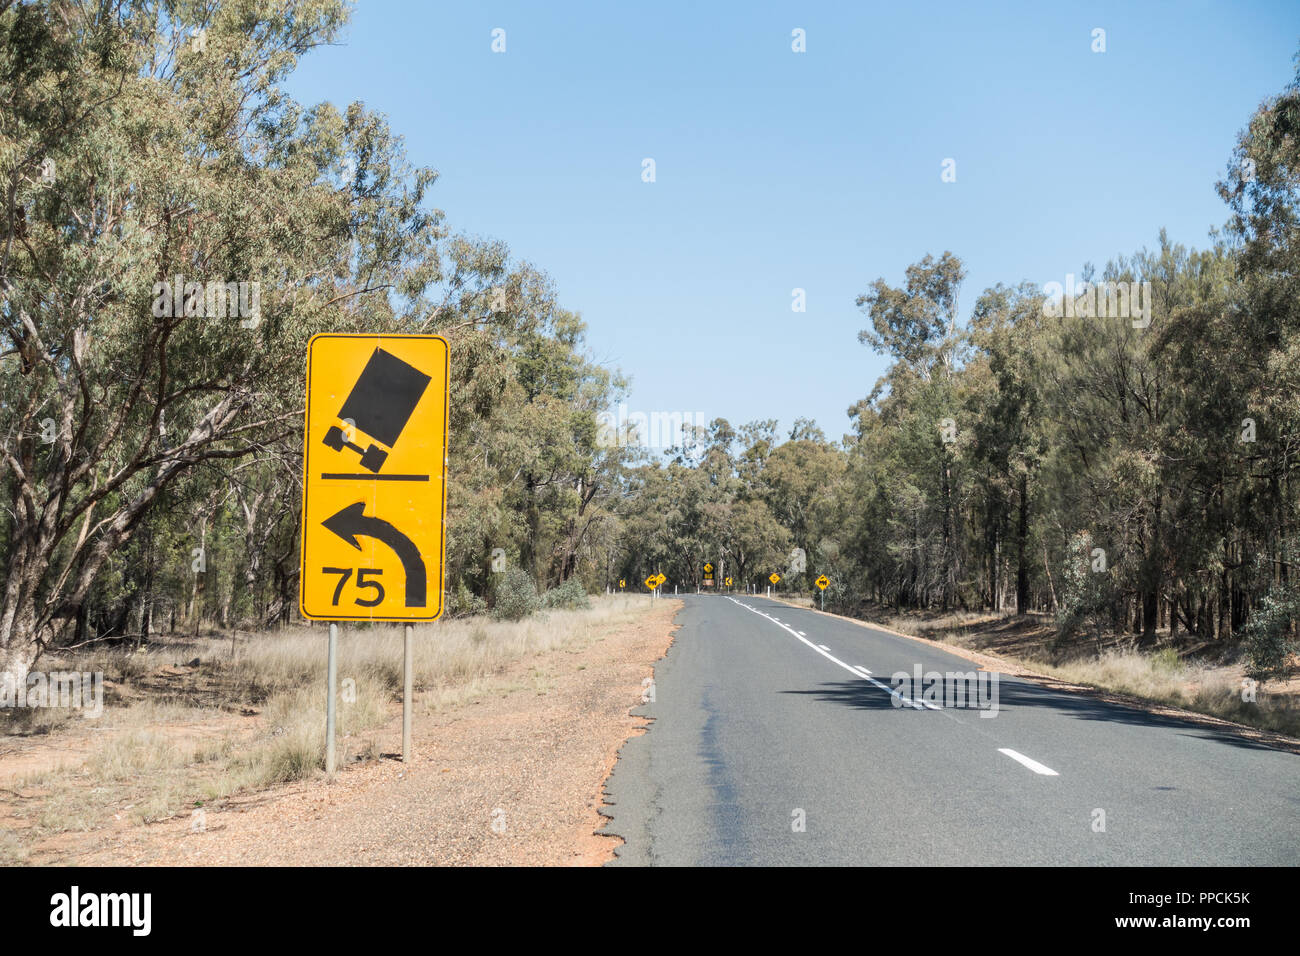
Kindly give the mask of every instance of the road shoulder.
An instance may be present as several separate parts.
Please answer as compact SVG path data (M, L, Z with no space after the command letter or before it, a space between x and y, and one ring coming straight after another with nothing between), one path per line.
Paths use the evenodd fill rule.
M400 706L380 735L386 758L347 768L332 783L320 778L233 798L205 809L202 829L195 829L190 815L117 831L110 842L58 862L86 865L598 865L612 858L617 841L597 834L602 787L625 740L645 725L630 712L640 705L644 679L671 642L672 620L681 602L668 600L580 647L562 647L514 661L477 696L448 710L420 716L415 725L415 758L406 766L390 756L400 751Z

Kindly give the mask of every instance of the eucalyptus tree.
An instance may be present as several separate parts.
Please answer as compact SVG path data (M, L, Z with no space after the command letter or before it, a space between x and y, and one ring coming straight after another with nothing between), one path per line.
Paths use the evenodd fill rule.
M335 38L347 15L343 0L273 0L225 4L51 0L0 6L0 474L5 497L0 588L0 677L21 679L37 656L75 617L111 556L128 544L165 491L203 464L252 457L300 428L303 348L311 334L324 330L411 328L432 316L425 290L442 278L440 214L425 207L434 172L412 168L381 119L360 106L303 108L281 86L301 55Z
M957 597L959 570L958 490L954 473L957 441L965 439L955 416L957 405L954 384L962 358L962 331L958 329L959 291L966 274L959 258L947 251L937 260L928 255L906 269L904 287L892 287L879 278L855 301L872 323L858 334L861 342L892 357L894 364L873 395L886 386L891 393L880 400L880 407L908 440L909 474L914 477L919 497L912 501L912 601L918 598L917 590L930 593L930 584L919 579L923 540L937 536L939 550L934 584L943 607L950 607ZM922 527L922 512L937 504L939 528Z

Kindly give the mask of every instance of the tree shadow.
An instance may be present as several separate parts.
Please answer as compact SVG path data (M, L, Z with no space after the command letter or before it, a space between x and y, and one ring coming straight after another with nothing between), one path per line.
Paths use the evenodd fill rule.
M1082 720L1176 730L1187 736L1210 740L1252 750L1265 750L1300 753L1300 742L1292 749L1281 742L1275 743L1252 739L1235 730L1214 725L1213 718L1206 717L1204 723L1194 718L1154 712L1112 700L1102 699L1087 692L1065 692L1003 675L999 680L997 702L1000 713L1022 708L1044 709ZM890 693L864 680L823 682L816 689L786 690L781 693L803 696L860 710L895 711L917 718L938 716L936 711L928 709L917 710L906 705L896 706ZM976 715L979 711L975 707L955 708Z

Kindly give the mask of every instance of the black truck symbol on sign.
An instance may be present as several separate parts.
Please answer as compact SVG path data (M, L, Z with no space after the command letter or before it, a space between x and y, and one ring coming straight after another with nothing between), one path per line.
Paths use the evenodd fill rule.
M360 454L360 465L373 473L379 472L429 384L430 377L407 363L380 348L376 347L337 416L374 440L365 449L350 441L343 429L336 425L329 427L322 442L336 451L350 450Z

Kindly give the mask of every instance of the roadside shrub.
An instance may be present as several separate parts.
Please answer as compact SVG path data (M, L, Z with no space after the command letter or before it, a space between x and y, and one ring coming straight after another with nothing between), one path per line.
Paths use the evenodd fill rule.
M1258 608L1252 612L1243 633L1249 676L1259 679L1286 675L1289 671L1290 656L1297 650L1292 631L1292 623L1300 614L1300 595L1292 585L1275 585L1266 593Z
M449 617L463 617L483 614L487 612L487 604L486 600L470 591L464 581L459 581L455 591L449 596L447 612Z
M585 609L591 606L586 590L577 578L571 578L558 586L547 591L543 597L542 602L544 607L558 609Z
M1110 573L1094 570L1093 546L1091 536L1085 532L1079 532L1072 537L1062 572L1062 586L1056 614L1056 636L1052 648L1059 651L1069 642L1080 639L1100 639L1110 624L1110 610L1113 605L1113 583Z
M506 620L520 620L536 612L539 608L540 604L536 588L531 576L520 568L511 568L500 575L495 588L494 598L493 617Z
M1260 552L1255 558L1252 575L1259 585L1267 584L1266 591L1256 607L1250 609L1249 616L1240 635L1245 654L1247 676L1260 680L1289 676L1293 654L1297 653L1296 626L1300 619L1300 587L1291 581L1274 581L1270 556ZM1287 566L1294 567L1300 557L1300 539L1292 538L1282 543L1279 557Z

